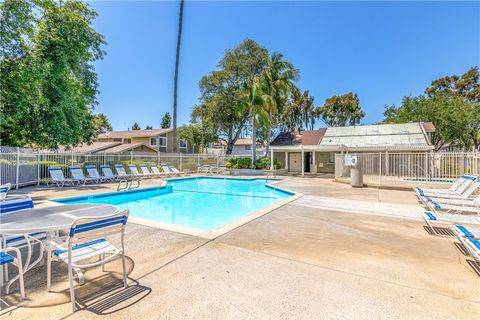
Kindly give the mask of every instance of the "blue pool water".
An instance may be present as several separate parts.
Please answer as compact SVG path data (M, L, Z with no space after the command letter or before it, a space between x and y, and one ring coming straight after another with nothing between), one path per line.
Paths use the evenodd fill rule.
M266 207L274 203L292 196L292 194L266 186L267 182L263 179L250 180L209 178L191 178L187 179L169 180L167 188L150 188L143 190L137 190L118 193L111 193L54 200L66 204L100 203L116 205L120 209L129 209L132 216L203 230L213 230L252 212Z

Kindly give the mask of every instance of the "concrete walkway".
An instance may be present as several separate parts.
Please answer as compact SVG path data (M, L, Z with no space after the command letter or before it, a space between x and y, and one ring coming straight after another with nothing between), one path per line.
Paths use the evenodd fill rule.
M418 204L411 192L381 190L380 198L377 189L354 189L322 179L295 178L281 183L282 187L305 193L305 197L261 217L213 240L209 240L134 224L129 224L126 238L130 287L125 290L115 287L120 281L119 264L115 262L108 266L106 274L95 268L87 273L87 284L77 289L77 293L84 306L83 310L71 315L64 265L54 264L54 293L45 293L45 268L41 267L28 274L26 286L29 299L18 306L2 311L2 319L88 319L92 318L131 319L480 319L480 275L474 271L479 266L461 252L455 240L430 236L420 221L414 220L408 213L410 207L417 209ZM396 203L403 205L394 216L384 216ZM16 294L2 299L18 305ZM45 190L41 197L48 197Z

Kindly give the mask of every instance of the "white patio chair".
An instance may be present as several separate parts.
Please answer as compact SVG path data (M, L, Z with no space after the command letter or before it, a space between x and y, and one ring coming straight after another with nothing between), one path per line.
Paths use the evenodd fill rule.
M419 197L423 203L430 202L439 202L453 204L461 204L467 200L466 202L468 202L470 196L472 196L476 191L480 189L480 180L476 180L475 182L471 183L469 187L461 194L448 194L433 196L421 196Z
M168 165L169 164L163 163L161 165L163 172L167 175L173 176L177 176L178 174L172 171Z
M62 187L66 185L67 184L74 185L74 184L79 182L79 181L75 179L65 178L64 174L62 169L57 167L49 167L48 170L53 183L60 187ZM47 181L47 185L49 184Z
M430 210L432 210L436 212L455 213L473 213L480 214L480 204L473 203L472 205L465 205L445 204L437 202L427 202L426 204Z
M450 195L459 195L463 193L469 186L472 183L477 179L477 176L467 175L463 175L458 179L451 185L449 189L422 188L418 187L414 189L418 197L423 196L427 197L431 196Z
M145 164L141 164L139 165L141 172L142 170L142 174L146 177L150 177L152 178L158 175L156 175L156 174L149 171L147 165Z
M180 175L186 175L190 174L190 170L186 169L188 170L184 170L182 171L178 170L175 166L171 166L169 167L171 171L175 174Z
M435 235L449 237L449 236L442 234L438 233L434 228L434 224L439 223L439 224L458 225L465 225L480 226L480 216L476 215L468 215L456 214L442 213L427 211L422 214L423 219Z
M111 178L105 177L100 175L95 165L86 165L85 168L87 171L89 177L93 179L95 179L99 182L113 181L113 179Z
M77 273L80 283L83 283L84 278L82 269L90 268L101 265L103 270L105 264L120 256L122 260L123 284L125 289L127 286L127 278L125 262L124 235L129 212L128 209L108 216L79 218L72 223L66 242L61 244L53 241L48 245L47 266L47 290L50 290L51 284L51 266L52 258L67 263L71 302L73 311L76 311L76 305L73 278L73 270ZM105 237L115 235L120 236L121 249L116 247L108 241ZM98 257L99 260L92 262L92 257Z
M22 300L26 298L24 285L23 266L21 254L19 249L14 247L9 247L0 249L0 268L6 267L8 264L12 264L18 268L19 278L20 294ZM6 294L9 294L10 283L5 287ZM15 252L16 257L9 254L6 252ZM0 277L1 284L3 287L3 277L4 276Z
M85 177L85 176L81 167L79 166L71 166L70 169L70 171L73 177L73 179L78 180L80 184L81 183L85 184L88 183L98 183L98 179L90 177Z
M158 176L166 177L171 176L171 174L164 172L160 172L158 166L156 165L151 165L150 167L153 173L157 175ZM163 171L163 168L162 169Z
M114 174L112 171L111 167L108 165L102 165L100 166L103 176L101 176L105 179L108 179L113 181L117 181L121 179L125 180L125 178L121 178L120 176Z
M474 239L480 239L480 227L474 227L458 225L454 225L450 226L450 228L457 237L471 238Z
M9 191L11 187L11 184L9 183L1 185L0 186L0 199L2 199L6 198L7 194Z
M468 206L476 206L480 207L480 194L478 194L475 198L465 199L460 199L438 198L429 198L424 200L426 205L428 205L428 202L441 206L443 205L447 205Z
M33 201L30 197L22 195L23 196L9 196L4 199L0 199L0 222L1 220L1 216L8 213L21 210L30 209L34 207ZM0 248L14 247L20 249L27 247L27 241L23 234L13 234L5 236L0 235ZM47 232L37 232L29 235L31 241L39 242L47 239ZM8 265L5 265L3 277L8 281ZM50 232L50 237L56 237L56 232ZM0 272L0 278L2 278L2 274Z
M146 175L140 173L138 170L137 166L133 164L129 164L131 165L128 165L129 171L130 169L131 176L136 178L139 179L147 177Z

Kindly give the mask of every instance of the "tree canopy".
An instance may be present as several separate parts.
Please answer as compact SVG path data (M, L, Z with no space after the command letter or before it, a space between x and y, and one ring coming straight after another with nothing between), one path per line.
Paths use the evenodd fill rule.
M455 145L468 148L472 145L477 149L480 145L480 93L479 74L478 67L473 67L461 76L454 75L445 77L432 81L431 86L425 89L425 94L414 97L409 96L404 97L400 106L387 106L384 111L384 123L419 122L431 122L436 126L436 131L433 136L433 142L437 150L441 148L446 144Z
M141 130L141 129L140 125L136 122L134 122L131 127L131 130Z
M161 128L170 128L171 126L172 119L170 113L168 112L166 112L163 116L161 120Z
M0 104L1 112L0 123L2 144L16 146L37 146L51 148L56 148L59 144L72 145L91 141L95 136L97 130L92 112L97 103L98 84L94 66L95 61L103 58L105 53L101 48L105 44L104 37L92 29L92 24L97 15L88 5L79 0L60 2L49 0L40 1L16 0L6 0L0 3Z
M107 116L106 115L101 113L102 114L97 114L93 116L93 122L95 133L95 137L99 135L107 132L112 131L112 127L108 120Z
M315 110L312 97L306 92L301 93L305 99L301 101L293 101L293 93L299 90L294 84L299 78L299 71L278 52L270 54L268 50L251 39L247 39L227 51L215 70L202 78L199 84L201 96L199 105L194 108L191 116L193 122L202 123L211 127L212 131L227 142L226 153L231 153L233 146L242 133L248 130L256 137L258 127L258 136L268 147L274 132L289 128L301 129L303 124L312 127L318 114L309 110ZM298 118L290 118L293 109L299 109L301 114Z
M358 125L365 114L361 108L359 99L357 94L351 92L349 93L328 98L325 103L319 111L322 118L327 125L335 127Z

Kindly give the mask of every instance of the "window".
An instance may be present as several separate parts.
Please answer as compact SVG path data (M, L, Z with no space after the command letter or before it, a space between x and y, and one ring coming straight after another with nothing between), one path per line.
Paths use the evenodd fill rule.
M167 138L164 136L159 136L158 139L158 145L161 147L166 147L167 145Z
M186 149L187 147L187 141L184 139L180 139L179 142L179 148L182 149Z
M150 138L150 145L155 146L157 145L157 139L155 138Z
M245 148L245 150L250 151L252 146L250 145L246 145Z
M334 152L330 152L329 155L329 163L335 163L335 154Z
M131 138L127 138L129 139L124 139L124 143L130 144L131 142Z

